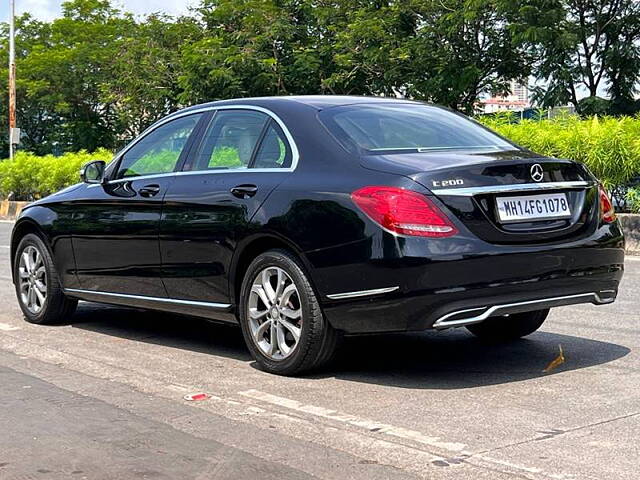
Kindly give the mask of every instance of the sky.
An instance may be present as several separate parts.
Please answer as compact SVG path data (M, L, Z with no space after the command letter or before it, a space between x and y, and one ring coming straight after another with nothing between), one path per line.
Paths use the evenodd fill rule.
M146 14L156 12L161 12L173 15L184 14L188 12L188 6L197 3L193 0L116 0L112 4L121 9L137 14ZM62 0L15 0L16 4L16 15L25 12L29 12L38 19L45 20L50 20L56 17L60 16ZM0 22L4 22L8 21L9 9L9 0L0 0Z

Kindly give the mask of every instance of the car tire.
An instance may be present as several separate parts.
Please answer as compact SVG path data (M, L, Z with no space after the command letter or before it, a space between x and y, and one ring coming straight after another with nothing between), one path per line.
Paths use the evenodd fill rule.
M323 314L315 293L301 264L293 255L284 250L271 250L257 256L249 266L244 276L240 296L239 315L244 339L253 357L261 369L270 373L281 375L295 375L320 367L331 359L341 336L327 321Z
M550 309L545 309L536 311L512 314L508 316L503 316L491 317L480 323L467 326L466 328L477 337L487 340L501 342L514 340L528 335L539 329L546 319Z
M61 322L72 316L77 306L77 300L67 298L64 294L60 284L59 278L49 250L43 240L35 234L27 234L20 240L14 259L14 283L19 304L26 320L31 323L38 324L55 324Z

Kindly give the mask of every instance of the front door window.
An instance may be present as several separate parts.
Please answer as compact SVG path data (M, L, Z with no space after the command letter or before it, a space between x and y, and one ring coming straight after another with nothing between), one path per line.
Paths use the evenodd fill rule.
M116 177L117 179L132 177L173 172L189 138L202 114L193 114L173 120L159 127L148 134L139 141L125 153L120 163Z

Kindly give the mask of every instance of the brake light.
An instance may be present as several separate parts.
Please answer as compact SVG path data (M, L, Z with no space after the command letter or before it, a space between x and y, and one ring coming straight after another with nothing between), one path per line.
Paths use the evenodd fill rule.
M418 193L400 188L379 186L368 186L355 191L350 195L355 204L374 221L386 229L402 235L429 237L447 237L455 235L458 231L442 211L427 197Z
M612 202L608 194L602 185L599 185L599 192L601 219L607 223L611 223L617 219L614 207Z

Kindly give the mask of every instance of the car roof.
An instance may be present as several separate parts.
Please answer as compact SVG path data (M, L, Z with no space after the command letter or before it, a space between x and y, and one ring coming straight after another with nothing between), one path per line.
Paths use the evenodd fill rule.
M349 105L364 104L415 104L420 102L397 98L359 96L323 95L309 95L305 96L281 96L259 97L243 98L222 100L195 105L179 111L184 112L209 107L232 105L253 105L267 108L271 106L278 106L286 108L294 107L295 105L311 107L316 110L321 110L333 107Z

